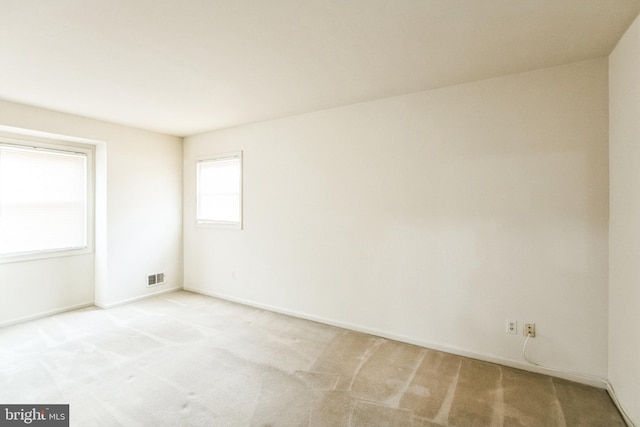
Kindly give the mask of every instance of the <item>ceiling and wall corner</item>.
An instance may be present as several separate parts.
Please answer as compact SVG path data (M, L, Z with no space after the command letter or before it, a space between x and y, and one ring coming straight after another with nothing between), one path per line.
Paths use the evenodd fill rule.
M4 0L0 6L0 99L37 106L179 136L273 118L297 114L585 60L608 55L640 9L639 0L588 1L582 0L499 0L483 1L451 0L270 0L194 0L187 3L177 0L58 0L52 3L33 0Z

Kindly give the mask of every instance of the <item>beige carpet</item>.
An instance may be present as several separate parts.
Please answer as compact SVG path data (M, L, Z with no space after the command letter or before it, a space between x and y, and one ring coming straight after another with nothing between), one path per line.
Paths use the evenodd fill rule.
M401 426L621 426L625 425L605 391L579 384L457 356L238 305L187 292L177 292L109 310L85 309L0 329L0 403L70 403L72 426L84 427L103 426Z

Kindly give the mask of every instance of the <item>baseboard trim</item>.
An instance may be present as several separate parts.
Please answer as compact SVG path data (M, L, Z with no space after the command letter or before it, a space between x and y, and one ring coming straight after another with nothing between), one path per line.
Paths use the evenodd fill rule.
M158 291L140 296L127 299L111 303L103 303L96 301L95 304L98 307L102 309L109 309L120 306L135 302L165 294L182 290L184 289L180 286L178 287L174 287Z
M0 327L3 327L38 319L62 313L94 306L94 302L85 302L82 303L64 307L35 314L21 317L0 322Z
M221 293L207 291L195 288L184 287L184 290L236 303L279 313L332 326L368 334L448 353L523 370L552 376L592 386L607 390L606 380L593 380L563 372L557 372L523 362L472 352L458 348L439 344L384 331L365 327L360 325L330 320L322 317L269 305L231 296Z

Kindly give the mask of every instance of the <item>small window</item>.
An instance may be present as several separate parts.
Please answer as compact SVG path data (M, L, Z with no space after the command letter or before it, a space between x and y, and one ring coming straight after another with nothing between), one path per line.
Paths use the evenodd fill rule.
M242 153L238 152L207 157L197 162L197 223L240 229L242 225Z
M89 191L90 150L75 147L43 145L37 143L26 145L0 142L0 258L7 260L22 256L39 256L53 252L88 249L89 244Z

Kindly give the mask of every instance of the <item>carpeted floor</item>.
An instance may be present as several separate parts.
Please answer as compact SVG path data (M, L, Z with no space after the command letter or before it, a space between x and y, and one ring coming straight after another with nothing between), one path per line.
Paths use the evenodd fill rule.
M69 403L72 427L116 426L367 426L423 427L432 426L625 426L606 391L583 385L302 320L186 292L177 292L108 310L84 309L0 329L0 403Z

